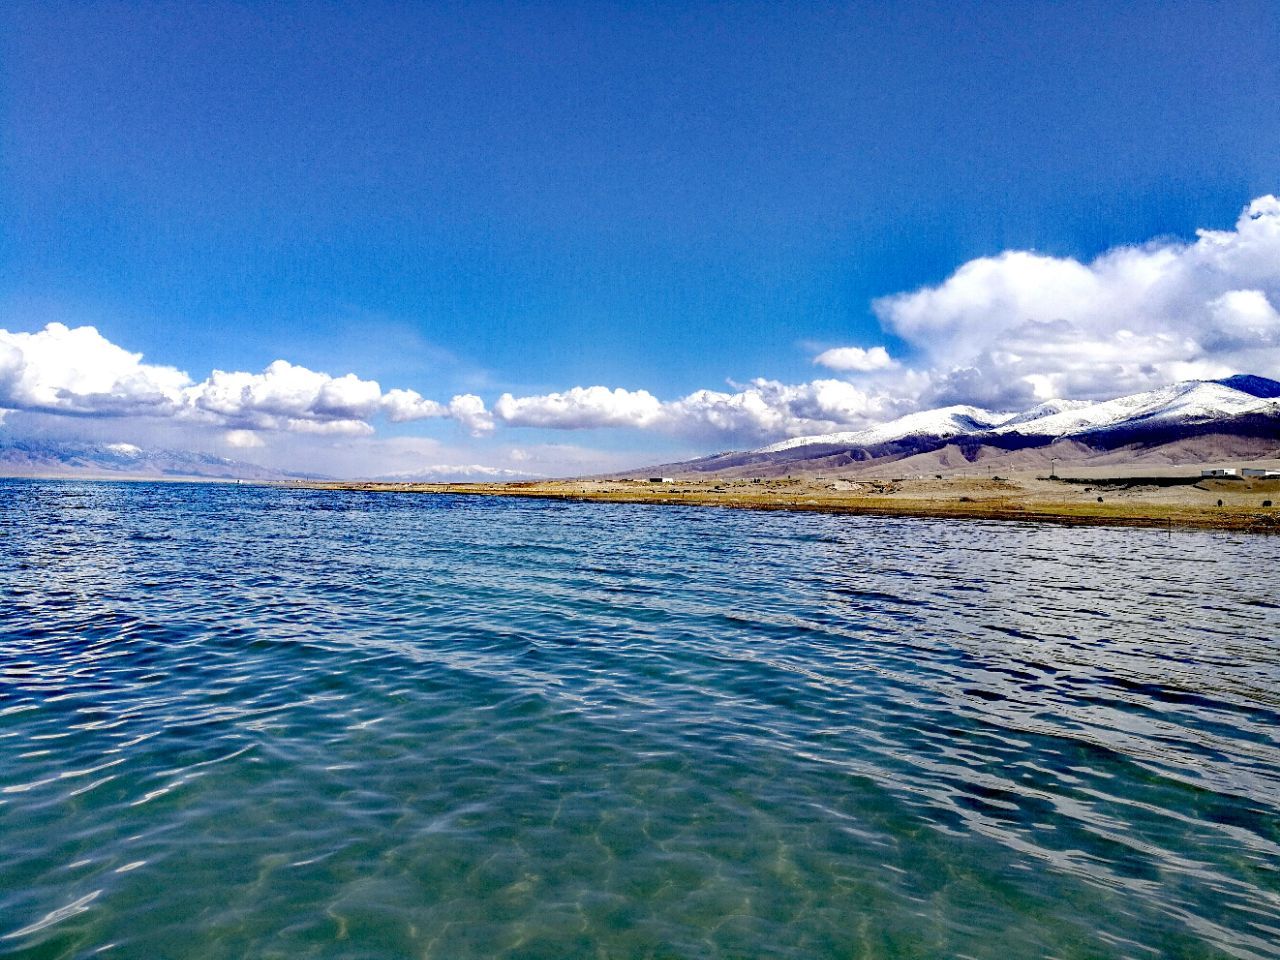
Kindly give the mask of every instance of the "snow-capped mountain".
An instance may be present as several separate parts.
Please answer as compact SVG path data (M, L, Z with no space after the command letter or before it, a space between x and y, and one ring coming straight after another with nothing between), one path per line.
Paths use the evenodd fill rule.
M437 464L425 466L416 470L377 477L378 481L405 483L415 482L432 483L455 482L505 482L538 479L544 475L505 468L501 468L476 464Z
M695 475L713 474L767 476L809 471L826 473L857 472L905 460L923 465L922 456L949 463L1017 459L1025 464L1051 455L1055 460L1098 457L1152 457L1167 464L1223 456L1280 457L1280 382L1249 374L1212 381L1190 381L1105 401L1049 400L1022 412L993 412L966 405L922 411L862 430L797 437L749 451L723 453L691 461L648 468L652 473Z
M1220 381L1188 381L1150 391L1098 402L1057 399L1046 401L1022 413L999 413L962 405L917 412L862 430L791 438L750 452L759 454L773 454L808 447L870 448L914 437L940 440L979 435L1063 438L1102 431L1209 422L1252 414L1280 415L1280 383L1259 377L1235 377Z
M1082 401L1058 399L1052 399L1037 405L1022 413L1012 417L1000 424L998 429L1002 431L1008 431L1049 418L1074 411L1079 411L1095 405L1093 401Z
M800 437L779 442L759 449L755 453L774 453L812 446L872 447L916 436L946 438L988 430L1007 421L1011 415L1007 413L994 413L973 406L958 405L909 414L889 422L858 431Z
M1218 381L1189 381L1151 391L1094 403L1078 404L1038 416L1023 415L1000 425L992 432L1059 438L1118 428L1200 422L1271 411L1277 407L1277 400L1255 396ZM1057 400L1044 407L1064 403Z

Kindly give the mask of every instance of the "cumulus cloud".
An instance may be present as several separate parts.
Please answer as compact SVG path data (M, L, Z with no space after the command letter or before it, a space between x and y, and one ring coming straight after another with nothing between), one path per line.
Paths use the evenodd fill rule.
M380 413L395 422L432 418L452 418L475 433L492 429L492 420L479 396L457 395L447 405L425 399L414 391L395 389L384 393L377 382L349 374L335 377L278 359L260 373L215 370L200 383L175 367L145 363L140 353L130 352L107 340L92 326L73 328L54 322L36 333L13 333L0 328L0 410L83 416L137 416L203 423L228 430L225 439L234 446L252 446L254 432L275 431L335 436L359 436L374 432L369 420Z
M382 394L377 382L361 380L351 374L336 378L277 359L260 374L215 370L207 380L184 389L185 410L196 416L205 416L239 429L260 430L287 430L312 433L365 433L372 429L365 420L379 410Z
M494 426L493 416L486 410L483 400L477 396L472 394L456 395L450 402L447 409L449 416L470 430L473 435L481 435L492 430Z
M78 415L111 414L171 415L182 405L182 390L191 382L186 374L172 367L144 364L140 353L131 353L103 338L93 326L71 329L60 323L51 323L37 333L11 333L0 328L0 408Z
M0 418L8 410L83 416L135 416L204 423L225 431L226 443L247 445L267 431L351 437L370 433L378 416L395 423L450 418L478 437L497 426L561 429L628 428L698 439L765 440L865 426L925 407L962 402L1010 410L1052 398L1097 399L1192 378L1214 378L1240 371L1280 376L1280 199L1264 195L1246 207L1231 230L1200 230L1193 241L1160 241L1110 250L1087 262L1016 249L965 263L942 283L878 299L871 304L884 329L902 344L892 357L886 347L839 346L819 353L813 362L840 375L798 384L763 378L665 401L647 390L586 386L526 397L504 393L490 409L473 393L438 402L406 388L383 391L377 382L349 374L337 377L278 360L259 373L216 371L200 383L174 367L153 364L105 339L92 327L69 328L55 323L34 334L0 332Z
M473 394L457 395L447 404L425 399L414 390L394 389L382 395L381 409L391 422L403 422L434 418L450 418L458 422L477 436L492 431L494 424L493 419L481 398Z
M1209 340L1208 347L1213 348L1237 349L1255 347L1275 348L1280 345L1280 313L1262 289L1239 289L1224 293L1207 304L1216 337Z
M629 427L695 437L718 435L753 439L818 431L865 424L902 411L903 403L884 394L864 389L842 380L826 379L792 386L775 380L756 379L731 391L700 390L674 401L662 402L648 392L594 386L550 394L517 398L505 393L494 406L493 415L506 425L566 429Z
M1057 397L1095 398L1146 389L1176 380L1244 372L1276 374L1280 366L1280 199L1267 195L1251 202L1231 230L1200 230L1194 242L1158 242L1109 250L1088 263L1017 250L966 262L940 285L882 298L872 305L885 328L913 346L933 384L921 399L926 403L962 400L1011 404Z
M662 414L662 405L656 397L644 390L630 391L620 388L611 390L603 386L573 387L566 392L516 398L509 393L503 394L493 407L495 416L507 425L572 429L598 427L645 427L653 425Z
M224 433L223 438L229 446L239 449L250 449L264 446L265 442L257 432L248 430L229 430Z
M762 438L828 431L839 428L860 426L905 412L902 403L882 392L865 389L842 380L826 379L791 386L774 380L756 379L732 392L701 390L664 406L666 417L674 432L694 433L719 432L743 437Z
M887 369L897 365L882 345L868 349L853 347L844 347L828 349L814 358L814 363L837 371L856 372L868 372Z
M879 299L872 305L884 328L910 346L911 363L892 357L884 346L830 348L814 358L815 364L857 376L856 381L821 379L796 385L761 378L729 391L703 390L664 402L646 391L587 387L521 399L505 394L494 407L495 418L509 425L572 429L622 426L695 436L780 437L858 427L925 407L967 402L998 409L1017 409L1051 398L1101 399L1193 378L1215 378L1238 372L1280 374L1280 199L1267 195L1250 203L1231 230L1201 230L1193 242L1161 241L1112 249L1089 262L1015 250L966 262L941 284Z
M423 419L444 417L448 415L448 408L441 403L425 399L417 391L402 389L393 389L382 395L381 402L383 411L389 420L397 423Z

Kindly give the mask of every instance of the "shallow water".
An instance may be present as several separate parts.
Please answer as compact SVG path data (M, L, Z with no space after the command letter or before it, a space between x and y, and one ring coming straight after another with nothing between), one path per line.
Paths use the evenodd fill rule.
M0 957L293 957L1280 957L1280 539L1206 532L1082 528L197 485L0 481Z

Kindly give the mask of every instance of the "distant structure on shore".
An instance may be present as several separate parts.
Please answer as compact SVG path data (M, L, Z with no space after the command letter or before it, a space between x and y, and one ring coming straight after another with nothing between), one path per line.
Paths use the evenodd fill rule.
M1272 469L1253 467L1236 468L1232 467L1202 469L1201 477L1232 477L1255 478L1280 478L1280 469Z

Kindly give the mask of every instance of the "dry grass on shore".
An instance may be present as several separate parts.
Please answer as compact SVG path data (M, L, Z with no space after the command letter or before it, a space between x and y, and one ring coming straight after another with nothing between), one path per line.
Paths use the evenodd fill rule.
M1027 475L1006 477L920 477L899 479L791 478L755 479L678 479L672 483L653 483L646 480L558 480L500 483L435 483L341 482L304 484L311 489L529 497L602 502L714 506L734 508L950 518L1033 520L1077 524L1102 524L1280 532L1280 502L1280 480L1198 480L1194 474L1181 477L1122 477L1067 481Z

